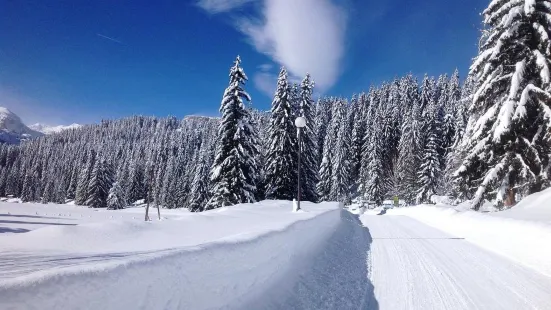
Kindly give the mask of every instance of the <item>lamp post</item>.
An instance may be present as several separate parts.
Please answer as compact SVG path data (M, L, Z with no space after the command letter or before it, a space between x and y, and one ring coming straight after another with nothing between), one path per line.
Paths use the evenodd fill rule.
M296 211L300 210L301 192L301 153L302 149L301 140L301 129L305 127L306 125L306 119L303 117L297 117L295 121L295 126L297 127L298 145L297 154L298 152L298 178L297 185L298 183L297 194L297 206L295 211Z

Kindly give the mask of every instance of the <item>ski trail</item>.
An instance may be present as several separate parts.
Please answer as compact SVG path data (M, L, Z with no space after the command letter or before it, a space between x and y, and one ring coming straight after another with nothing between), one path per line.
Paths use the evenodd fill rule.
M378 216L362 215L361 220L370 231L373 240L370 253L373 273L372 279L375 295L381 309L538 309L551 309L551 279L543 275L519 265L505 258L489 252L455 236L451 236L406 216Z

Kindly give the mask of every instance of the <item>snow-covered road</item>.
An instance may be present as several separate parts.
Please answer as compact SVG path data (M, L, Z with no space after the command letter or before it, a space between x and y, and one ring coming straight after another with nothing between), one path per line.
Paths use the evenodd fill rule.
M372 212L358 216L339 208L338 203L304 204L304 212L292 213L287 201L267 201L209 211L199 214L165 212L167 219L147 223L135 218L136 209L123 212L96 211L73 206L24 204L15 206L0 203L0 217L9 225L0 237L0 309L361 309L365 310L386 309L551 309L551 279L545 271L547 252L537 250L529 240L536 239L549 240L546 226L513 219L504 220L483 214L445 215L451 212L433 207L414 207L390 211L380 216ZM519 232L513 247L525 254L521 255L503 246L504 239L512 240L511 231ZM470 230L447 229L461 226ZM531 245L522 248L520 241Z
M369 230L373 241L370 247L371 282L374 286L375 296L381 309L540 309L551 309L551 279L530 269L518 265L512 261L487 251L456 236L448 235L407 216L377 215L363 215L360 220Z

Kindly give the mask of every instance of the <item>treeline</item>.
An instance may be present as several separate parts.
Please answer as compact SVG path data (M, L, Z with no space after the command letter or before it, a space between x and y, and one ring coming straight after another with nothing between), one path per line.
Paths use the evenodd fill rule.
M453 146L457 144L465 127L465 99L470 93L469 84L462 88L456 71L449 80L446 74L438 78L424 77L421 87L411 74L354 96L349 100L341 98L322 98L315 104L312 99L313 83L309 76L299 85L288 84L286 71L281 71L272 111L260 112L241 103L244 113L248 113L252 151L242 157L250 156L252 161L238 169L254 170L247 201L262 199L292 199L296 196L297 176L297 142L294 120L299 114L306 118L308 125L303 132L302 140L303 198L310 201L339 200L347 203L358 197L378 203L396 194L410 202L427 201L432 194L450 192L445 181ZM195 211L241 202L242 198L227 202L209 203L216 190L216 180L211 180L216 154L223 145L232 142L235 131L224 141L221 137L228 129L222 128L225 122L230 129L239 125L216 118L187 117L180 121L172 117L162 118L136 116L120 120L106 121L79 129L66 131L27 142L19 146L4 145L0 146L0 196L13 195L23 200L62 203L69 199L85 206L119 208L142 198L168 208L185 207ZM218 191L237 192L228 181Z

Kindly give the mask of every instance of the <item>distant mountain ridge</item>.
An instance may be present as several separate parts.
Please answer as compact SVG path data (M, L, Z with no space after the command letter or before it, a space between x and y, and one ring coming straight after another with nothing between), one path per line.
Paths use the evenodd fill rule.
M17 115L6 108L0 106L0 143L19 144L20 142L39 137L43 135L43 133L34 130L26 126Z
M75 123L68 125L49 126L44 124L38 123L28 126L31 129L42 133L47 135L50 134L54 133L58 133L64 130L75 129L81 128L83 125Z

